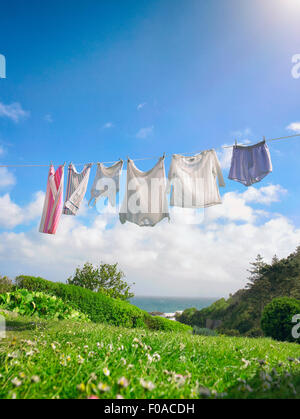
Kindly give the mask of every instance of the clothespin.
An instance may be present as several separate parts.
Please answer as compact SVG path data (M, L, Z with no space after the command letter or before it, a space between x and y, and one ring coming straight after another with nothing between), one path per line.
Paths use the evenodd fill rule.
M237 146L237 139L235 139L235 146Z
M163 159L165 159L166 155L165 151L163 154Z
M263 137L263 141L266 142L266 139L264 135Z

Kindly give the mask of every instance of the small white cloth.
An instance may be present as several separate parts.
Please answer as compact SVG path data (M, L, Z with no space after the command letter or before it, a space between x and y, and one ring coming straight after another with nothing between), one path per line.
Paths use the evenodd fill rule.
M165 218L169 218L168 204L166 194L166 183L164 161L164 157L162 157L152 169L146 172L141 171L135 166L133 161L128 158L127 169L127 180L124 201L123 201L119 217L123 225L126 221L134 223L140 226L154 226Z
M168 177L168 193L171 192L170 206L186 208L201 208L216 205L222 203L217 182L217 177L220 186L225 186L220 164L216 154L215 150L208 150L191 157L174 154L172 160Z
M105 167L102 163L98 163L96 175L93 184L91 191L91 196L89 204L94 200L94 206L100 197L106 197L109 201L112 206L116 206L116 196L119 191L120 185L120 176L123 165L123 161L121 160L110 167Z

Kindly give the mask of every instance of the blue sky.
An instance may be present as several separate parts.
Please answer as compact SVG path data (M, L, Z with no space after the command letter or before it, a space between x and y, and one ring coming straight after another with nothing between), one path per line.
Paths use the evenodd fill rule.
M55 1L17 0L1 5L0 53L6 56L7 78L0 81L0 162L10 164L109 161L128 156L132 158L215 148L232 143L233 139L259 141L265 136L269 138L292 134L300 130L299 100L300 80L291 77L292 56L300 52L300 3L295 0L255 0L244 2L237 0L165 0ZM253 210L268 211L275 220L278 214L291 222L294 236L289 248L279 244L288 240L281 236L270 246L261 243L245 256L252 257L257 249L271 253L287 254L298 239L300 197L299 168L300 139L270 144L274 172L254 187L258 191L267 186L278 189L263 189L260 193L275 194L266 207L264 199L245 198L246 187L228 180L222 193L235 194L248 200L246 205ZM19 222L0 223L3 244L8 237L11 242L10 254L20 252L13 245L21 237L28 246L28 261L25 254L20 268L27 272L42 273L52 279L56 278L50 267L38 265L29 259L41 244L35 234L38 221L37 210L29 217L23 214L32 210L38 191L45 191L47 168L17 169L0 173L11 181L2 182L0 196L10 196L0 211L18 214ZM98 213L90 208L81 219L80 225L70 226L65 238L66 243L74 232L96 222ZM16 262L13 258L7 263L7 254L3 251L3 274L17 275ZM140 294L167 292L168 285L162 292L158 286L151 291L151 277L144 289L141 279L137 289ZM221 292L230 292L243 283L241 279L235 283L228 282ZM138 274L133 264L122 263L136 282ZM150 169L155 160L137 163L142 170ZM59 250L59 238L53 238L51 245L54 252ZM137 240L154 240L152 231L146 238L144 231ZM206 296L216 295L216 286L205 290ZM267 219L256 219L252 227L267 223ZM160 273L172 278L173 273L164 267ZM133 254L143 245L133 241ZM194 279L190 279L189 294L193 295ZM145 263L152 263L150 251ZM224 177L228 172L228 165L224 164ZM69 269L76 263L73 259L68 265ZM113 258L123 258L117 251ZM63 281L64 272L56 275ZM224 216L219 222L224 228ZM294 130L287 129L294 122ZM115 234L121 234L118 225ZM178 283L177 293L182 294ZM242 218L241 223L250 223ZM230 205L228 211L234 211Z

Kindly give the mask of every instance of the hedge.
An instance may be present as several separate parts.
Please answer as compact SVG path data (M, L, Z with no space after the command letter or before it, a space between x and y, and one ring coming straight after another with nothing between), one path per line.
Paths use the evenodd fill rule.
M25 288L32 291L41 291L58 297L67 302L76 309L88 315L91 320L96 323L105 323L117 326L122 326L132 328L147 328L155 330L175 331L191 331L190 327L183 324L159 317L153 317L149 314L128 302L112 298L105 295L100 292L96 293L84 288L77 286L51 282L39 277L21 276L16 278L16 284L18 288Z

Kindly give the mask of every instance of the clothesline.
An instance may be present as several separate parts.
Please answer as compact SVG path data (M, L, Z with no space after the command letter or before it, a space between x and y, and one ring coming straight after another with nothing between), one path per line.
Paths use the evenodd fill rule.
M293 135L287 136L274 138L270 139L265 139L265 137L263 137L263 140L267 141L265 142L270 142L284 139L288 139L296 137L299 137L300 135L300 134L295 134ZM232 146L224 146L221 148L232 148L236 145L230 145ZM254 145L252 144L246 144L248 146L249 145ZM246 145L244 144L242 144L242 145ZM237 145L239 144L235 144Z
M98 165L94 180L90 192L90 199L87 204L95 206L99 199L106 198L112 208L119 212L119 219L122 225L129 221L141 227L153 227L166 218L170 220L170 207L195 209L206 208L217 205L222 204L222 200L219 187L226 187L219 159L214 149L210 149L189 158L176 154L172 156L172 160L167 178L165 171L164 154L151 169L145 172L138 169L130 158L127 162L127 173L123 200L120 207L117 201L117 197L121 190L120 183L122 170L124 162L120 159L117 163L110 166ZM81 172L71 163L68 169L68 179L64 205L63 201L64 179L64 165L60 165L56 170L51 165L48 176L47 187L39 232L47 234L55 234L62 214L76 216L86 193L91 169L91 163L87 164ZM234 147L228 179L239 182L248 187L262 180L273 171L271 157L268 146L264 140L250 147Z
M19 164L0 165L0 167L49 167L52 163L48 164ZM263 138L266 142L270 142L279 140L295 138L296 137L300 137L300 134L295 134L293 135L287 136L268 139ZM156 159L160 158L162 156L150 156L148 157L132 159L133 162L140 161ZM177 153L176 154L186 155L191 154L201 153L203 150L197 150L197 151ZM216 150L223 149L232 148L240 144L236 143L235 145L225 146L220 147L216 148ZM104 164L113 164L120 160L121 159L114 161L101 162ZM83 166L87 163L74 163L75 166ZM165 154L165 157L171 157L174 153L170 154ZM95 165L99 162L92 162L91 165ZM58 166L61 164L53 164ZM245 144L241 144L242 146L244 145L245 147ZM247 144L248 145L246 146L251 145L253 144Z

